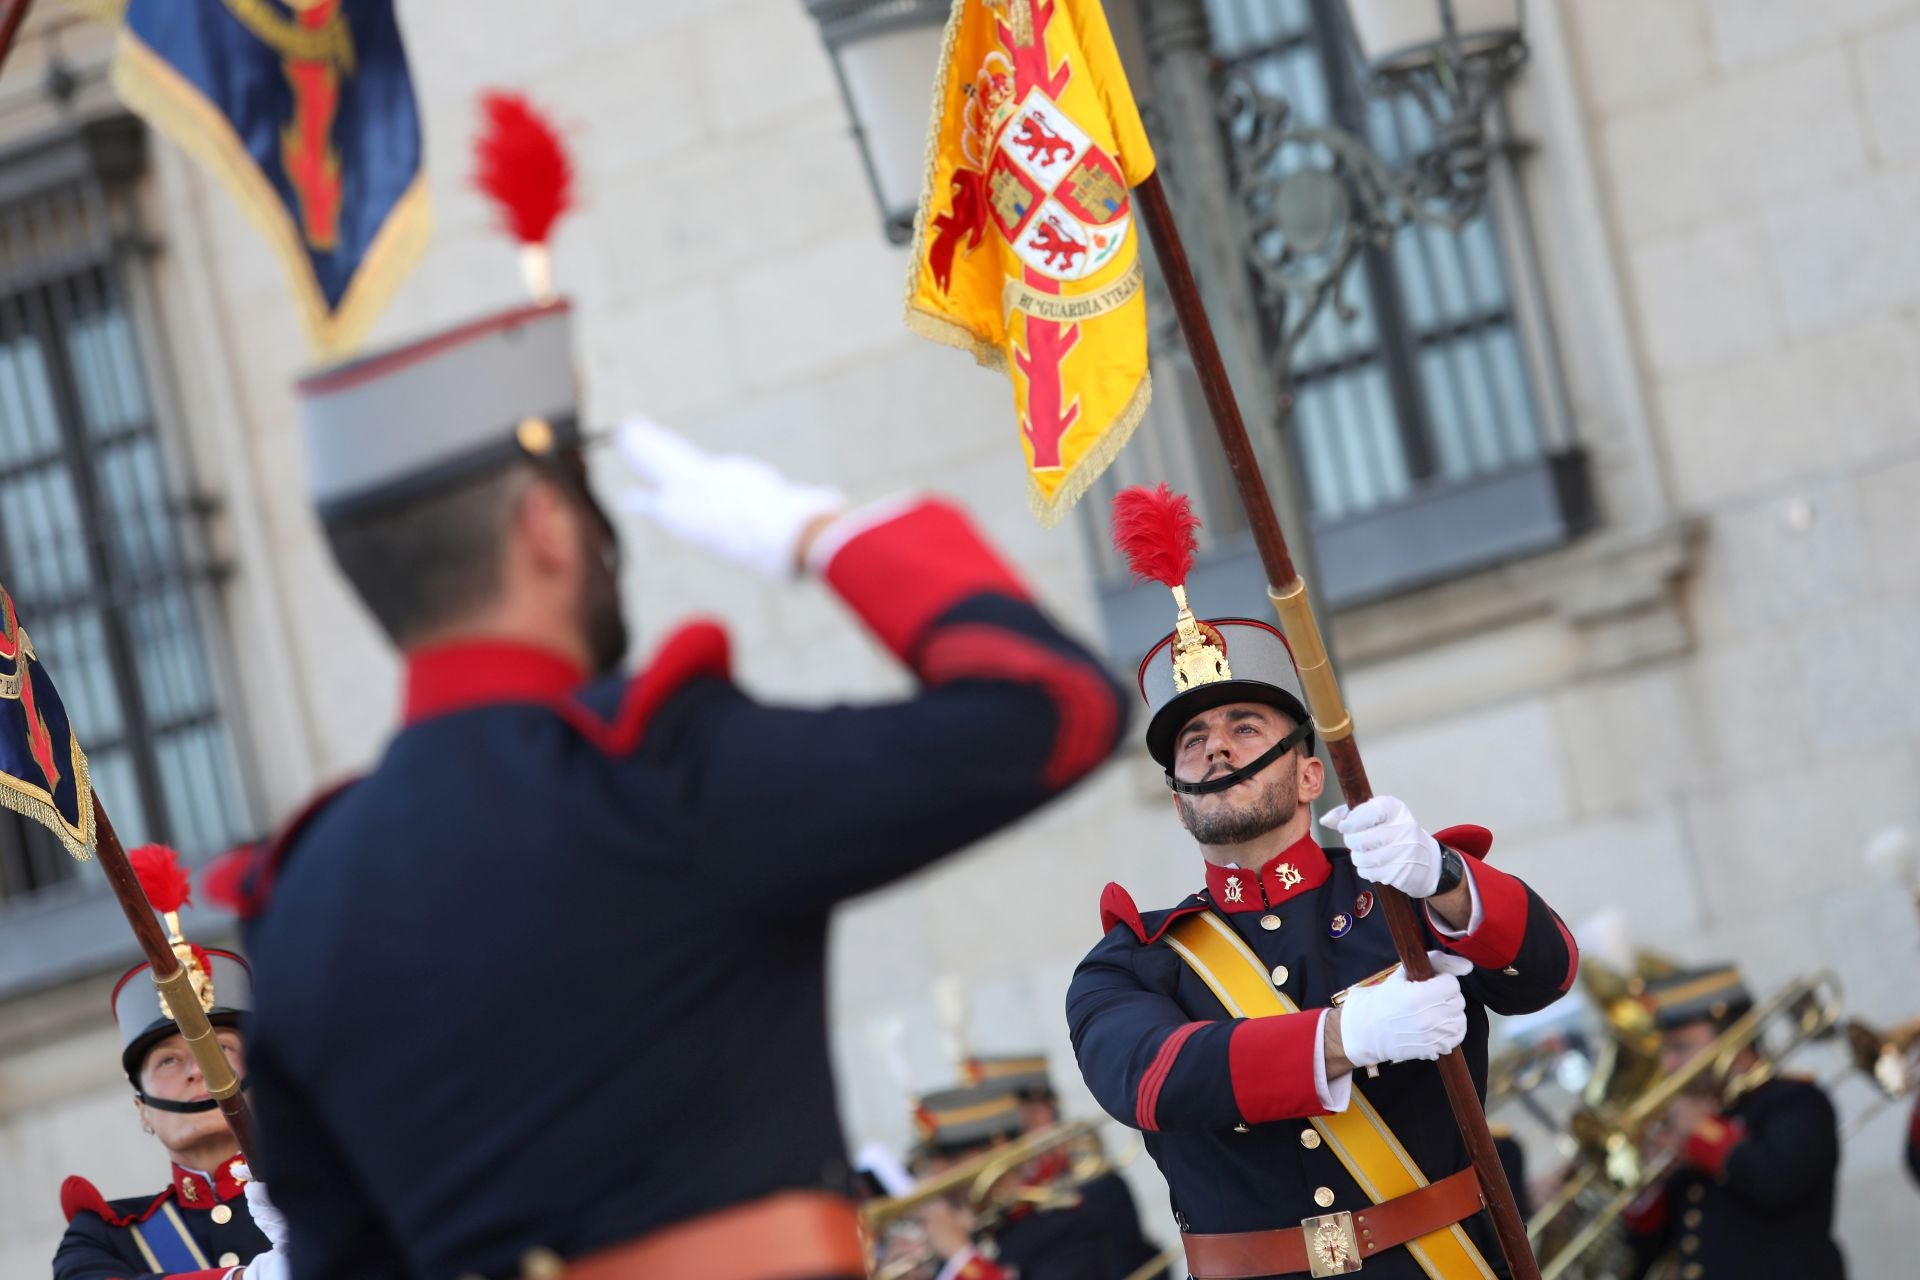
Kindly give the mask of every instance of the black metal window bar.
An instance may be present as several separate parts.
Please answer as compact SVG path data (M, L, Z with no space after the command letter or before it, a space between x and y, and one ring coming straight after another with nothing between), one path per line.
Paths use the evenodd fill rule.
M1495 153L1486 206L1457 230L1416 220L1399 228L1387 244L1366 244L1339 283L1311 313L1256 268L1280 249L1254 238L1248 256L1274 385L1293 397L1285 444L1297 464L1314 539L1321 599L1335 606L1374 599L1564 542L1591 522L1584 479L1565 413L1543 304L1522 313L1513 288L1514 271L1531 272L1531 245L1509 158ZM1292 128L1333 125L1364 141L1388 168L1409 168L1434 146L1434 122L1409 92L1384 95L1368 84L1338 0L1205 0L1222 97L1248 90L1290 103ZM1261 577L1242 536L1245 527L1184 355L1163 344L1155 363L1156 399L1141 442L1124 453L1096 497L1129 483L1166 479L1190 491L1208 528L1200 574L1233 580L1232 597L1259 601ZM1222 113L1238 197L1305 167L1326 167L1333 158L1316 143L1257 149L1245 113ZM1133 631L1118 559L1102 547L1095 552L1110 629ZM1284 415L1273 406L1244 405L1251 430L1279 427ZM1263 451L1281 443L1255 439Z
M200 594L215 575L199 546L196 506L176 499L121 280L105 192L83 179L0 206L0 575L58 686L88 756L95 787L127 843L164 840L193 857L225 847L249 831L250 818L202 629ZM99 872L70 859L46 832L0 809L0 912L57 887L84 894Z

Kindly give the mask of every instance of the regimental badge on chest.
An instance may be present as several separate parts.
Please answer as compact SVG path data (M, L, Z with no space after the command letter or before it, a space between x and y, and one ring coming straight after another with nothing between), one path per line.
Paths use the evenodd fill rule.
M1354 918L1350 913L1339 913L1333 917L1329 924L1329 936L1337 939L1345 936L1353 928Z

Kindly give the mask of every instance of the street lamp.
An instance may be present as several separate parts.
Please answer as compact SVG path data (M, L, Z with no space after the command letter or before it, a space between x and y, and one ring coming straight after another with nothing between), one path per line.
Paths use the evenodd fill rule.
M940 49L950 6L947 0L805 0L806 7L819 25L849 112L852 130L890 242L903 245L909 241L925 175L927 134Z

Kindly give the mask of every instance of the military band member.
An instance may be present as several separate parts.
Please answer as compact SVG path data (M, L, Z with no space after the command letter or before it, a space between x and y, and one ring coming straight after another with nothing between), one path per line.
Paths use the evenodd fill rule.
M1295 664L1279 631L1251 618L1194 619L1181 593L1176 629L1149 653L1138 671L1151 757L1164 768L1180 820L1199 845L1206 887L1170 909L1141 911L1119 885L1109 885L1100 904L1105 936L1077 968L1066 1000L1070 1034L1091 1092L1114 1118L1140 1130L1166 1179L1194 1277L1288 1275L1361 1263L1371 1277L1482 1277L1504 1266L1433 1059L1459 1045L1484 1091L1488 1010L1514 1014L1544 1007L1568 990L1578 954L1560 919L1522 882L1482 861L1492 838L1483 828L1456 827L1431 836L1402 802L1387 795L1326 815L1351 848L1322 848L1312 836L1309 807L1325 784ZM1373 891L1388 883L1425 902L1422 914L1436 977L1407 982Z
M1131 1190L1118 1170L1110 1170L1079 1184L1080 1210L1098 1222L1102 1256L1102 1275L1112 1280L1159 1280L1167 1274L1164 1268L1154 1271L1142 1270L1162 1252L1145 1235ZM963 1065L963 1073L971 1083L995 1083L1011 1089L1018 1101L1023 1135L1029 1135L1061 1123L1059 1103L1044 1054L1028 1054L970 1057ZM1067 1174L1073 1158L1072 1150L1061 1148L1044 1157L1033 1175L1040 1180Z
M1656 1192L1632 1206L1624 1221L1644 1268L1672 1255L1679 1280L1739 1277L1743 1280L1842 1280L1844 1260L1832 1233L1840 1149L1836 1111L1823 1089L1810 1081L1761 1071L1758 1084L1724 1100L1719 1082L1709 1079L1677 1101L1667 1116L1670 1143L1680 1164ZM1646 994L1663 1035L1662 1066L1669 1074L1684 1066L1753 1005L1736 968L1716 966L1685 971L1649 982ZM1731 1064L1734 1081L1758 1066L1759 1056L1748 1047Z
M111 1004L123 1041L122 1064L133 1089L133 1105L143 1130L156 1138L171 1159L170 1183L159 1193L108 1201L90 1181L77 1175L67 1178L60 1191L68 1227L53 1260L53 1280L208 1280L250 1274L254 1280L284 1280L285 1260L270 1254L270 1241L255 1222L244 1188L244 1168L234 1136L206 1088L199 1067L172 1019L163 1012L146 963L129 970L114 987ZM192 947L185 958L221 1045L238 1078L246 1078L246 1046L241 1024L251 1005L251 975L245 962L230 951Z
M963 1202L935 1201L924 1219L931 1243L945 1260L938 1280L1001 1280L1009 1273L1018 1280L1112 1280L1105 1267L1104 1224L1072 1198L1050 1203L1049 1184L1066 1172L1058 1167L1038 1173L1032 1167L1012 1173L1009 1179L1025 1185L1000 1191L1008 1203L987 1223L973 1221ZM918 1140L916 1163L924 1176L938 1173L1023 1136L1020 1097L1003 1080L962 1086L925 1095L914 1110ZM977 1231L991 1235L993 1261L972 1243ZM955 1231L964 1227L965 1242Z
M775 577L822 580L920 684L919 693L885 704L808 709L763 704L731 681L727 636L710 621L671 631L638 673L622 671L626 645L614 530L588 484L565 302L504 313L310 378L302 387L311 483L333 552L347 579L405 660L402 722L371 773L322 797L294 822L250 874L248 947L261 983L252 1070L269 1177L294 1229L297 1277L518 1276L582 1260L592 1276L706 1277L716 1249L751 1275L859 1276L864 1268L828 1057L825 986L827 923L836 903L889 883L1027 815L1102 764L1118 742L1126 704L1100 662L1056 628L961 510L915 498L848 512L837 492L793 483L757 460L709 455L649 422L629 423L617 443L645 484L622 501L681 540Z

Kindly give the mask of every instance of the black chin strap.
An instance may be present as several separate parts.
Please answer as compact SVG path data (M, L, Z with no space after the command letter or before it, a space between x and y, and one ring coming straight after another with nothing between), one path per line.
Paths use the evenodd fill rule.
M1313 722L1309 720L1300 725L1267 751L1246 765L1215 778L1199 782L1186 782L1176 778L1171 769L1166 771L1166 781L1169 788L1176 793L1186 795L1204 795L1220 792L1256 775L1287 754L1312 734Z
M177 1114L191 1114L204 1112L216 1109L220 1100L211 1097L193 1102L184 1102L153 1098L136 1087L136 1096L141 1103L154 1109ZM239 1085L242 1090L246 1089L248 1082L246 1078L242 1078Z

